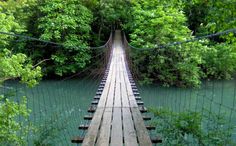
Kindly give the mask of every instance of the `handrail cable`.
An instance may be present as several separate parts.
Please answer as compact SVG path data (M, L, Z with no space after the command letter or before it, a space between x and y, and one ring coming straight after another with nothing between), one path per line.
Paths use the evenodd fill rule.
M168 43L165 45L155 45L155 48L140 48L133 46L128 43L128 46L132 48L132 49L141 50L139 51L146 50L153 50L157 48L165 48L170 46L179 45L186 43L193 42L199 40L205 39L206 38L210 38L221 35L227 34L231 32L234 33L236 33L236 28L231 28L233 29L229 29L224 31L211 34L203 36L192 38L194 39L190 39L185 41L181 41Z
M58 43L50 41L44 40L37 38L25 35L18 34L11 32L6 32L0 31L0 34L9 35L7 36L12 36L16 37L23 38L26 40L31 40L41 42L48 44L50 44L58 46L62 46L64 46L62 47L66 46L61 43ZM104 45L96 47L73 47L71 48L86 49L99 49L103 48L107 45L110 40L110 36L108 40Z

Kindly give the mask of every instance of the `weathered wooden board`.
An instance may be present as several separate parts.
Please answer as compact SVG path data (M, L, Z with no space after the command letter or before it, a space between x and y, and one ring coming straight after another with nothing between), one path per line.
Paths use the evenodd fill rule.
M105 86L104 88L98 104L98 107L105 107L105 106L107 99L108 94L111 83L111 80L114 73L113 70L114 66L112 61L109 68L110 68L110 71L109 71Z
M140 146L152 146L152 143L147 130L145 126L144 122L142 118L142 116L138 108L131 108L131 110L132 114L135 127L139 143Z
M112 73L112 77L110 83L110 85L107 97L106 96L107 100L106 103L106 107L113 107L114 98L115 88L116 73L116 68L113 68Z
M124 73L124 83L126 87L128 98L130 106L131 107L138 107L137 103L136 102L135 97L133 93L131 85L129 80L128 77L127 71L122 72ZM123 68L127 68L125 66L125 60L124 57L122 63L123 61Z
M123 83L121 83L121 91L122 103L123 107L130 107L128 96L125 84ZM124 76L123 79L124 81Z
M121 76L120 70L121 66L119 62L117 64L116 80L115 92L114 107L121 107L121 90L120 92L121 89L120 84L121 86L120 74ZM119 61L118 59L117 61Z
M126 146L138 146L137 138L135 129L134 128L134 122L133 122L131 113L130 108L122 108L123 122L124 132L123 130L124 134L124 142Z
M101 122L102 117L104 110L104 108L97 108L93 118L91 122L87 133L83 141L82 146L91 146L95 145L95 144L99 130L99 129Z
M113 113L112 126L111 137L111 141L110 145L113 146L122 146L123 144L123 138L122 123L123 125L122 121L122 117L121 108L113 108Z
M110 133L111 126L112 114L112 108L105 108L103 115L103 117L101 125L100 132L99 132L97 141L96 145L99 146L107 146L109 145Z

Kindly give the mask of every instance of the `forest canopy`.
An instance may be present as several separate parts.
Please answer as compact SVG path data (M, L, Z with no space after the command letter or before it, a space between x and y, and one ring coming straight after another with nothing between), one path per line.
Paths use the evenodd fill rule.
M44 76L64 76L72 74L82 70L96 60L91 59L98 52L88 49L89 46L99 46L104 44L108 38L111 30L118 29L122 29L125 33L130 45L134 47L129 50L132 60L132 71L142 83L160 82L164 85L187 86L191 86L195 87L200 85L202 79L210 78L223 79L230 79L235 76L236 68L236 58L235 31L227 34L178 45L169 46L161 49L159 46L164 46L170 43L187 41L202 36L224 31L230 29L235 28L236 24L235 16L236 9L235 0L228 0L224 1L218 0L174 0L170 1L164 0L90 0L69 0L65 1L61 0L43 0L39 1L35 0L8 0L0 2L0 31L25 35L30 36L44 40L62 44L61 46L57 46L40 42L36 42L7 35L0 34L0 47L1 52L5 49L12 50L13 53L22 53L27 55L31 59L33 64L35 64L43 60L42 66ZM141 50L137 48L154 48L154 50Z

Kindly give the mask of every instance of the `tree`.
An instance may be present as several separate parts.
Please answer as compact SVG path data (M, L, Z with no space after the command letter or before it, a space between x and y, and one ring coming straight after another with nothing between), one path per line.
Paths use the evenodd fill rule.
M93 44L98 45L104 44L106 42L109 35L112 29L121 29L123 25L129 22L131 17L130 8L130 1L126 0L94 0L86 1L88 0L83 0L84 5L93 12L94 19L92 25L92 32Z
M235 13L236 9L235 1L227 0L223 1L217 0L211 0L207 1L201 0L193 0L189 1L185 1L184 9L188 18L189 28L193 30L196 34L198 36L224 31L230 29L235 28L236 24L236 20L233 19L236 15ZM202 53L203 59L203 64L201 64L201 68L204 73L204 77L208 78L227 79L231 79L234 74L235 74L236 70L236 50L235 33L232 32L225 35L210 38L208 43L205 44L209 47Z
M24 30L21 27L16 21L15 17L10 13L11 14L4 13L3 7L2 9L0 6L0 31L3 32L15 31L16 32L21 32ZM13 41L14 37L8 35L0 34L0 50L1 50L5 47L9 46L11 41L12 39Z
M171 42L182 41L187 40L192 38L191 33L186 24L186 18L181 9L170 6L166 7L162 2L147 0L149 1L140 0L138 1L133 1L132 13L133 19L128 29L132 30L130 35L131 41L131 45L140 48L157 48L151 51L149 50L141 51L137 49L133 51L133 55L132 55L134 66L137 66L138 74L143 80L150 81L161 81L166 85L189 86L198 86L200 83L200 69L198 65L202 62L200 44L196 43L190 43L162 48L161 50L158 46L166 45Z
M33 10L35 5L36 5L36 0L6 0L4 1L0 1L1 8L3 13L8 14L9 14L15 17L15 21L19 24L22 29L24 29L24 31L27 31L27 28L29 24L29 17L33 14L32 11Z
M219 43L212 45L206 49L202 55L203 57L203 62L201 66L202 71L204 72L204 76L205 78L222 79L231 79L234 75L236 71L236 43L231 44L223 43Z
M9 98L8 96L4 95L0 95L0 144L3 145L20 145L24 144L25 140L25 136L28 134L30 127L23 124L26 122L29 115L30 111L27 107L27 101L26 97L22 97L22 99L20 103L17 102ZM41 77L41 68L39 67L33 67L27 60L27 59L26 55L22 54L17 54L13 55L9 50L5 49L3 49L5 50L0 52L0 88L3 82L7 80L16 78L20 78L22 82L27 84L31 87L36 85L39 82L37 82ZM21 121L17 120L18 117L23 117ZM20 136L19 134L20 130L22 134Z
M193 0L189 1L184 0L184 10L188 19L189 28L195 32L196 32L196 35L204 35L218 32L233 28L235 28L236 24L236 20L231 18L234 18L236 14L235 15L236 8L235 4L236 0L223 0L225 1L217 0L207 0L209 1L201 0ZM230 34L221 36L220 38L223 38L229 42L235 41L235 37L231 32ZM221 40L217 39L212 39L218 42L220 41L221 42L225 40Z
M27 102L26 97L22 97L21 103L15 101L6 95L0 95L0 145L23 145L25 141L25 137L29 131L29 127L24 125L24 123L27 119L29 115L29 110L26 105ZM39 79L41 78L41 68L37 66L33 66L30 62L26 55L22 54L23 53L14 54L9 50L12 42L15 38L11 36L2 34L0 36L0 88L4 88L2 85L6 80L18 78L24 83L28 84L31 87L37 84ZM0 31L9 33L10 32L23 32L24 30L19 24L16 20L13 13L6 11L0 6ZM22 117L22 121L17 120L18 117ZM20 131L23 134L19 135ZM1 2L2 5L5 2Z
M35 86L37 83L37 79L38 81L41 77L41 69L39 66L35 67L32 66L29 62L26 55L19 53L15 55L10 52L9 50L5 49L1 52L0 57L0 83L2 83L7 80L9 79L18 78L20 77L22 82L25 83L26 83L30 86Z
M85 48L87 48L87 42L90 36L89 34L91 29L90 24L92 20L92 14L87 8L82 5L80 1L74 0L62 1L64 0L45 0L39 2L39 11L41 15L38 19L38 24L37 26L39 30L41 39L48 40L63 44L64 47L60 46L57 49L53 48L54 50L44 52L47 53L51 52L51 58L54 62L53 69L55 69L55 73L59 75L76 72L79 68L83 68L89 63L90 57L89 50Z

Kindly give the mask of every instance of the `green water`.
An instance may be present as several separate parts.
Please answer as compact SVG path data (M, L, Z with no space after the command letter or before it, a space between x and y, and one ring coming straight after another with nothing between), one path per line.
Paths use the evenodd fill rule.
M189 89L191 88L186 89L173 87L164 87L156 85L142 86L138 87L145 105L153 107L163 107L170 108L175 111L180 112L178 111L189 110L200 111L208 109L209 110L216 113L222 113L229 115L232 111L233 116L231 117L235 117L235 113L236 109L235 104L236 104L235 97L236 84L236 80L227 80L222 81L204 81L199 89Z
M34 142L38 141L42 141L46 144L52 144L56 146L61 146L72 145L70 142L73 137L83 135L85 134L78 130L78 125L87 123L83 119L84 115L87 115L87 110L98 87L99 83L98 79L94 80L95 79L74 79L72 80L63 81L51 80L41 81L39 85L31 89L14 81L7 82L4 89L0 90L1 92L10 93L14 92L17 94L13 97L16 101L20 101L20 97L25 96L29 99L27 105L31 112L29 120L33 124L36 129L40 130L27 136L28 145L32 146ZM49 132L48 136L46 132Z
M191 88L186 89L173 87L164 87L156 85L142 86L139 87L142 98L146 106L147 107L166 108L170 109L175 112L190 111L195 111L200 113L205 116L206 119L208 119L209 113L213 113L215 115L219 115L224 117L226 125L235 127L236 123L236 80L216 80L214 81L203 81L202 86L197 89L189 89ZM234 128L232 136L232 140L236 142L236 128ZM208 124L209 121L204 121Z
M87 110L99 85L99 79L74 79L72 80L63 81L49 80L42 81L39 85L32 89L30 89L23 85L21 85L16 82L12 81L5 84L6 87L12 87L17 94L13 97L18 101L20 96L25 95L28 97L28 108L32 110L29 121L39 128L44 129L35 134L31 134L27 137L29 144L27 145L32 145L33 141L43 141L46 143L53 143L58 146L72 145L70 141L72 137L85 134L78 130L78 125L87 123L83 119L84 115L88 115ZM142 86L138 87L143 101L146 107L167 107L177 112L186 110L190 110L202 112L206 110L219 114L223 114L226 116L229 123L236 124L236 113L235 100L236 80L229 81L204 81L200 89L184 89L173 87L169 87L169 88L156 85ZM52 131L48 133L56 133L51 137L43 137L42 133L46 131ZM7 93L10 88L6 88L0 91ZM50 130L49 126L55 127ZM40 135L42 139L39 139Z

